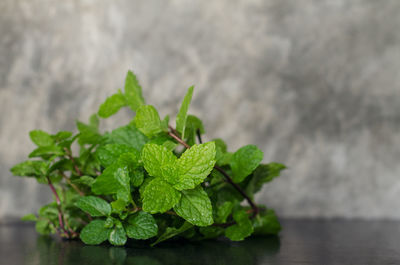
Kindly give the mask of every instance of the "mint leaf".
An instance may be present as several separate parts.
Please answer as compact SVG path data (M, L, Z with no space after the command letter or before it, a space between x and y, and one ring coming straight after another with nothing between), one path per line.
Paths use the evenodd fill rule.
M162 131L161 122L159 115L157 111L153 106L149 105L142 105L137 109L135 118L134 119L135 126L145 135L148 137L151 137L156 135Z
M80 234L80 237L82 241L86 244L91 245L97 245L105 241L109 236L111 230L106 228L105 227L105 221L103 220L93 220L87 225L83 228Z
M90 126L97 129L98 131L99 127L100 121L97 115L98 114L92 114L89 118L89 126Z
M132 171L129 171L129 174L131 183L134 187L138 187L141 186L144 180L145 173L143 172L145 171L143 167L139 167Z
M169 128L169 124L170 116L168 115L167 114L161 122L161 128L164 132L168 132Z
M213 139L214 143L215 141L216 149L216 164L220 166L224 166L225 165L230 163L223 163L226 162L222 160L224 160L224 157L227 152L227 146L225 142L222 139L218 138L217 139Z
M205 132L203 124L201 120L195 116L193 115L188 115L186 121L185 131L184 136L185 136L187 140L186 141L190 146L194 145L196 143L197 133L198 131L200 134L204 134Z
M181 197L181 193L177 191L169 184L165 181L160 178L155 178L147 184L145 189L143 193L143 211L154 214L158 212L163 213L167 211L176 205L179 201Z
M191 190L182 191L182 196L180 201L174 208L175 212L180 216L190 223L197 226L207 226L213 224L212 212L212 208L210 200L206 192L200 186L196 188Z
M169 183L169 184L174 185L179 181L179 177L176 165L174 164L166 164L161 167L162 177L163 179Z
M199 145L195 145L185 151L179 159L177 163L178 170L179 174L179 182L173 186L179 190L192 189L199 184L203 182L206 177L210 174L214 166L215 162L215 146L214 142L209 142Z
M178 228L172 227L167 227L165 232L152 244L150 245L153 246L171 238L180 234L181 234L189 229L193 227L193 225L187 222L185 222L182 226Z
M118 112L121 108L127 105L124 95L119 92L118 93L111 95L113 96L108 97L104 103L100 105L98 112L98 115L102 118L107 118L113 115Z
M125 200L117 199L119 200L114 201L110 203L112 209L112 213L116 213L119 214L126 210L126 206L127 204Z
M54 144L54 141L50 134L41 130L34 130L29 132L29 134L32 141L33 142L38 146L40 147L45 146L50 146Z
M85 176L82 176L78 179L76 179L72 180L72 183L75 184L79 184L84 185L90 187L91 187L95 180L93 177L84 175Z
M140 106L145 104L144 97L143 99L142 93L142 89L135 75L130 71L129 70L126 77L125 86L125 94L126 100L130 108L134 111L136 111Z
M48 235L55 231L54 226L51 225L48 220L45 220L41 219L43 220L38 220L35 225L35 228L38 233L42 235Z
M127 219L127 224L125 225L125 229L127 234L129 238L140 239L145 240L143 239L148 239L157 235L158 229L158 227L154 218L151 214L141 211L131 216Z
M59 146L53 145L51 146L41 146L37 148L29 154L28 158L47 156L61 156L65 154L64 150Z
M80 145L91 144L97 144L101 142L102 138L98 131L98 128L94 126L85 124L81 122L77 121L77 127L80 133L79 135L78 142Z
M24 216L20 219L23 221L36 221L39 219L33 214L28 214Z
M107 144L107 145L99 147L96 151L96 156L102 166L107 167L116 162L122 154L132 152L137 153L137 150L130 146L118 144Z
M63 141L69 138L73 135L72 132L66 131L61 131L56 134L51 136L54 141L58 142Z
M256 216L253 220L254 234L259 235L277 235L281 230L281 226L273 210L268 210L265 212L263 212Z
M42 161L36 161L28 160L18 164L11 168L11 172L12 172L14 176L20 176L35 177L39 177L46 174L47 169L48 165L46 162Z
M249 177L249 180L245 188L246 194L247 194L252 197L254 193L258 192L262 187L263 184L271 181L275 178L279 176L281 171L287 168L286 167L286 166L282 164L276 163L271 163L267 164L263 164L258 166L253 173L251 177Z
M234 153L230 163L231 169L232 167L233 176L232 178L234 182L239 183L241 182L256 169L259 164L263 158L263 152L254 145L248 145L241 148Z
M129 183L130 181L128 169L125 167L121 167L117 162L104 170L102 174L98 177L96 179L92 185L92 189L93 193L98 195L105 194L103 195L110 194L115 194L119 192L127 192L130 188Z
M97 197L91 196L86 196L84 197L80 197L76 203L75 204L77 207L91 215L93 217L103 216L107 216L111 214L111 207L109 203L102 199Z
M185 139L185 129L186 125L187 113L192 97L194 86L191 86L188 90L186 95L185 96L177 116L176 121L176 130L181 133L182 137L180 138Z
M121 246L125 244L127 240L126 232L122 226L116 225L111 231L109 235L109 241L112 245Z
M200 226L199 231L204 237L204 239L216 238L224 234L224 229L220 227L213 226L209 226L207 227L201 227Z
M172 141L171 138L164 135L163 135L156 137L152 139L147 143L150 143L155 144L163 146L167 148L167 150L171 151L175 150L175 149L178 144Z
M234 206L235 206L234 202L230 201L225 201L222 205L218 206L216 210L216 222L220 223L224 223L228 220L227 219L231 213Z
M124 126L116 129L111 132L107 137L107 142L109 143L126 145L134 148L138 151L140 152L145 144L148 140L148 138L139 131L134 125L130 124L131 125Z
M162 177L162 171L161 166L169 164L174 164L177 159L173 153L163 146L155 144L146 144L143 149L141 156L144 166L144 167L150 176L158 177Z
M247 214L244 210L239 210L233 214L233 217L237 224L233 225L229 227L225 230L225 236L232 240L233 241L240 241L249 236L253 233L253 227L251 222Z

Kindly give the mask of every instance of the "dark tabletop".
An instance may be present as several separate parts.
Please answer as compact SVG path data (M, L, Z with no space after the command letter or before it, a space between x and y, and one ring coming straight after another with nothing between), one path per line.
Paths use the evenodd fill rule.
M123 264L148 265L169 264L214 264L223 265L282 264L287 265L316 264L321 265L338 264L342 265L351 264L380 264L400 264L400 222L386 221L303 220L283 220L284 229L279 237L261 237L251 238L241 242L215 241L208 241L192 243L184 242L178 242L160 245L154 248L138 245L131 245L125 248L107 246L86 246L78 241L64 241L47 237L41 237L37 235L32 225L22 224L8 224L0 225L0 264L8 265L31 264L54 264L65 265L72 264L81 265Z

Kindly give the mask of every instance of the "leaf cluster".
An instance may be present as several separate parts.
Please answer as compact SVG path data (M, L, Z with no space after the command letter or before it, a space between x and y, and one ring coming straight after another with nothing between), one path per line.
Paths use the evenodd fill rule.
M252 234L266 235L279 233L281 227L273 210L254 203L254 195L263 185L278 176L285 166L278 163L262 164L263 152L254 145L248 145L230 153L224 141L218 138L202 144L202 136L205 132L202 122L197 116L187 114L194 88L189 88L177 115L175 128L169 125L169 115L162 119L154 106L146 104L136 75L129 71L126 78L124 91L120 90L106 99L97 112L91 116L88 123L77 121L77 133L63 131L53 134L38 130L30 131L30 137L36 147L29 155L30 159L14 166L11 170L14 175L34 178L40 183L48 185L54 196L54 202L44 206L35 214L26 215L23 220L36 222L36 230L42 234L56 233L65 238L79 237L85 244L96 245L107 241L113 245L125 245L129 239L144 240L152 245L174 238L184 238L192 240L208 239L223 236L235 241L242 240ZM123 107L129 107L135 114L130 123L108 132L101 132L99 128L100 121L115 114Z

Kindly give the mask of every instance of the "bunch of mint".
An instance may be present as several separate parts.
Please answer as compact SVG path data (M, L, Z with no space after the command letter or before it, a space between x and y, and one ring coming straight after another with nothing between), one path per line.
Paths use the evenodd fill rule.
M194 87L189 88L177 115L175 129L169 125L169 115L161 120L157 111L153 106L145 104L141 88L135 75L129 71L126 78L125 89L107 98L96 114L92 115L88 124L77 121L78 134L63 130L53 135L40 130L30 131L30 138L38 147L28 155L34 160L28 160L14 166L11 170L14 175L36 178L39 183L47 184L53 193L55 201L40 208L37 215L31 214L24 216L23 220L36 221L36 230L43 235L56 233L65 238L80 238L85 244L96 245L108 240L113 245L125 245L128 239L145 240L152 245L177 237L195 240L214 238L224 236L237 242L253 234L262 235L277 234L281 228L274 211L254 203L254 194L261 189L262 185L278 176L285 166L277 163L261 164L263 152L253 145L247 145L232 153L227 151L227 147L223 140L218 139L202 144L203 124L199 118L187 114ZM99 130L99 118L108 118L124 107L130 107L136 114L132 121L127 125L102 134ZM72 150L77 150L75 143L79 144L79 153L73 154Z

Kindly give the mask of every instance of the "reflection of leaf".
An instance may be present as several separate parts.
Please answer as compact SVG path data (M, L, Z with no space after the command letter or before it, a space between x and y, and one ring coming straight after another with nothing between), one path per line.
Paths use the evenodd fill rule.
M36 259L38 264L94 264L99 265L122 264L147 265L156 265L165 264L169 265L192 264L223 265L255 265L266 259L270 260L276 255L279 250L280 246L279 238L275 236L267 237L258 237L250 238L244 241L235 243L216 241L206 241L190 243L189 242L165 243L160 247L152 248L141 244L133 244L129 249L109 246L111 245L91 246L86 246L77 241L56 241L48 237L39 237L35 244L28 239L23 241L17 239L19 234L13 233L11 229L11 233L18 241L18 247L25 249L30 253L38 253L38 259L34 256L27 256L25 263L29 264ZM23 233L28 232L24 230Z
M124 263L126 259L127 254L125 249L123 248L116 247L112 247L109 249L109 253L110 259L112 262L112 264L124 264Z

